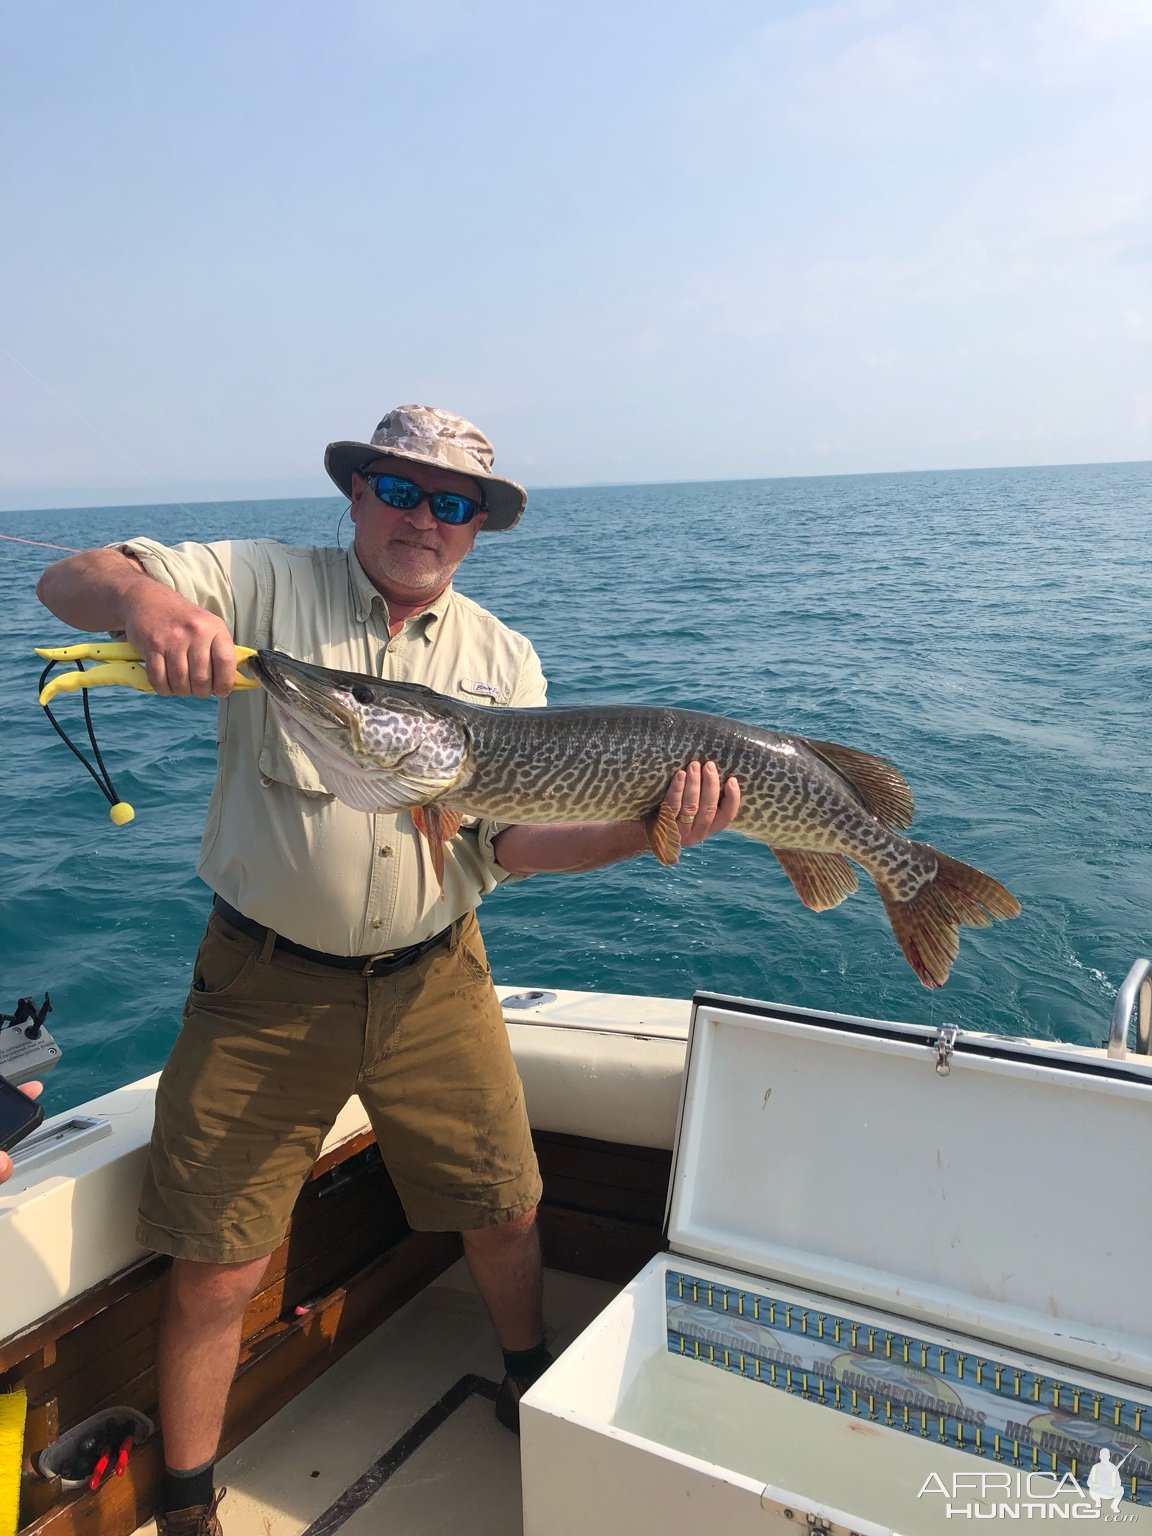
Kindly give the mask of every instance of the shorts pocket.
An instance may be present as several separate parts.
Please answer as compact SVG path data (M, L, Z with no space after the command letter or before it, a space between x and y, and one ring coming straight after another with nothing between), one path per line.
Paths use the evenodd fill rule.
M198 998L221 998L232 995L242 988L255 966L258 953L254 940L229 928L214 915L199 948L194 965L191 992Z
M458 945L458 955L462 966L471 977L477 980L484 980L491 976L491 969L481 942L470 941L466 938Z

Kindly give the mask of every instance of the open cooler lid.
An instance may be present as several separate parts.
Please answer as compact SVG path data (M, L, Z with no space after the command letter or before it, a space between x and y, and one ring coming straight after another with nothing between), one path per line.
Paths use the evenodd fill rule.
M695 997L666 1218L671 1250L786 1286L793 1285L1152 1386L1152 1319L1144 1296L1152 1277L1152 1225L1144 1211L1143 1191L1152 1158L1152 1062L1142 1057L1121 1062L1033 1042L891 1023L704 994Z

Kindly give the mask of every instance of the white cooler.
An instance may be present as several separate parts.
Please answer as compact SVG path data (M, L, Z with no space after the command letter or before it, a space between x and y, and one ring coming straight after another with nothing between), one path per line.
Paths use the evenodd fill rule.
M524 1536L739 1536L781 1532L929 1536L989 1521L1008 1527L1099 1521L1152 1531L1152 1223L1145 1198L1152 1161L1152 1063L1142 1056L1119 1062L1070 1048L699 995L694 1004L667 1212L668 1251L650 1262L531 1389L521 1404Z

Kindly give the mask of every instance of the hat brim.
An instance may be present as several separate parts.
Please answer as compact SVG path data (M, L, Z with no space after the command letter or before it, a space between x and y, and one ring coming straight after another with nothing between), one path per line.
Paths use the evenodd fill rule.
M353 475L361 471L375 459L385 457L397 459L427 467L434 467L429 459L391 449L360 442L340 441L328 445L325 454L325 469L342 494L351 501ZM469 476L484 485L486 518L480 531L500 531L512 528L520 519L526 506L527 492L518 483L498 477L468 471Z

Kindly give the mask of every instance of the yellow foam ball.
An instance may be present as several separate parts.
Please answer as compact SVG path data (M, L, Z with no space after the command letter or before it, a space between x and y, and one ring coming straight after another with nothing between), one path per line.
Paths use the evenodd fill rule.
M134 808L128 802L118 802L112 806L109 813L114 825L121 826L133 821L135 814Z

